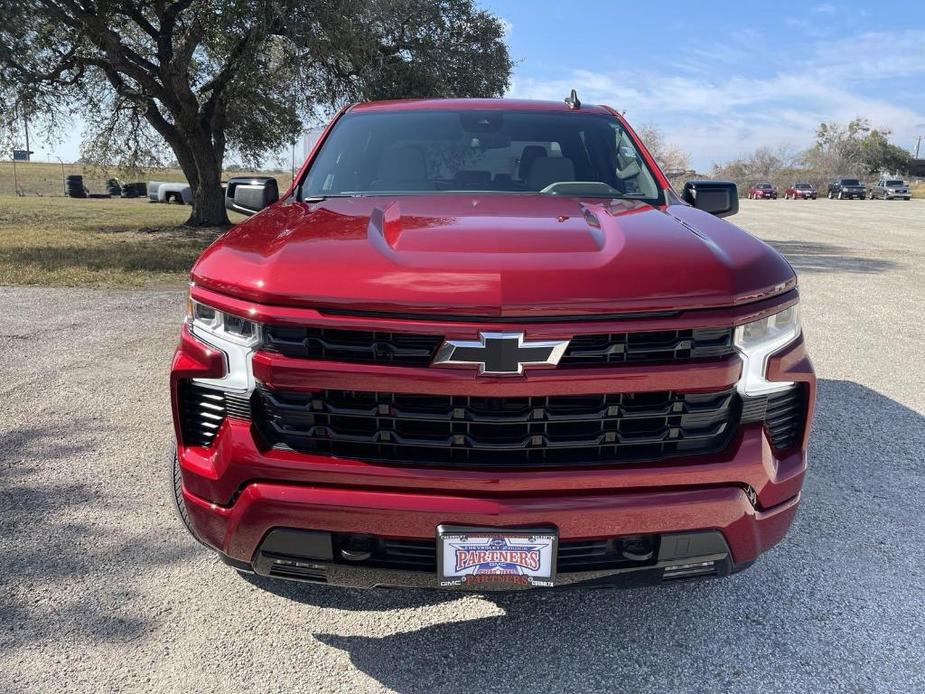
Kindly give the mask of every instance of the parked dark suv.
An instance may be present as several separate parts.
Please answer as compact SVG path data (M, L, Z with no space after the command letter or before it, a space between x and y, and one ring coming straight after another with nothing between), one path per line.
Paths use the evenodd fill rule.
M903 180L895 178L879 180L869 191L869 199L879 198L884 200L893 199L898 199L911 200L911 195L909 189Z
M866 187L856 178L837 178L828 185L828 198L847 199L855 198L862 199L866 196Z

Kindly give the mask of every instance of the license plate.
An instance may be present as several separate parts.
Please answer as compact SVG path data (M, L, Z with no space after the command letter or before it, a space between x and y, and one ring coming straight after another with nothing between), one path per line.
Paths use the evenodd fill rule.
M438 576L440 587L458 587L485 590L511 588L550 587L554 586L557 549L557 532L552 529L511 530L486 528L473 528L441 525L437 527Z

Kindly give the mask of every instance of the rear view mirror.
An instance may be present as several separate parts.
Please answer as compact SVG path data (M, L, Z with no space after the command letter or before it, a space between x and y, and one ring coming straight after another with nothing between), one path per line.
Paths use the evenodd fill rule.
M248 215L252 215L267 207L279 199L279 193L277 181L272 177L258 176L254 177L237 177L229 179L227 183L225 197L225 205L226 209Z
M685 202L697 208L719 217L726 217L737 213L739 206L736 183L721 181L688 181L684 187L682 195Z

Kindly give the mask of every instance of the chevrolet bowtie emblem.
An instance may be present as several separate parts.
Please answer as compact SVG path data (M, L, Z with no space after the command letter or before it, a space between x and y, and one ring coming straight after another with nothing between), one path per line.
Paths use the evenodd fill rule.
M558 364L568 345L569 340L555 341L525 341L523 332L481 332L479 341L446 340L434 358L433 364L464 365L479 365L479 374L496 375L516 375L522 373L524 366Z

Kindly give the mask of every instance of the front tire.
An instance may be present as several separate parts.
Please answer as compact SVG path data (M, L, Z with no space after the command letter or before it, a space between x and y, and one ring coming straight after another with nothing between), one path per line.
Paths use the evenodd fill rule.
M827 194L828 199L833 199L833 195L831 191L830 190Z
M169 483L170 485L169 494L175 514L193 539L207 548L211 549L198 535L193 528L191 522L182 494L182 480L177 453L176 443L172 443L168 452L168 461Z

